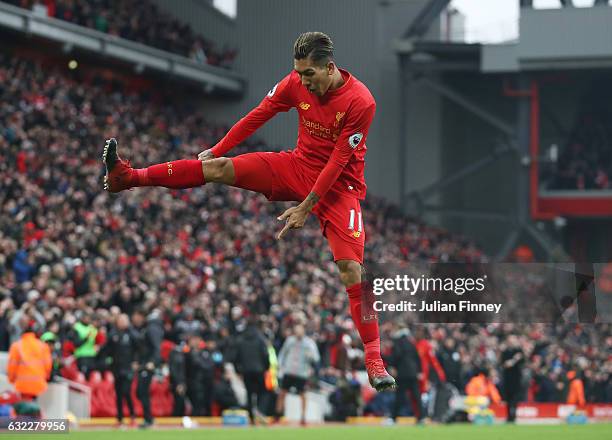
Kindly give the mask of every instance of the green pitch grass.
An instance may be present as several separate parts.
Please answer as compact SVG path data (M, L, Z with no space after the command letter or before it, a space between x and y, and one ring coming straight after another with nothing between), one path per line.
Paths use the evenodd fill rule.
M525 440L529 439L542 440L552 439L557 440L612 440L612 424L591 424L593 425L515 426L498 425L494 426L454 425L446 426L400 426L386 427L356 426L342 426L295 428L290 427L224 428L209 428L189 430L149 430L145 431L133 430L122 431L116 430L76 431L63 435L54 435L0 434L0 439L7 439L23 440L27 438L40 440L44 438L59 440L188 440L200 439L221 440L281 440L285 439L306 440L393 440L397 439L420 440L444 440L448 439L485 440Z

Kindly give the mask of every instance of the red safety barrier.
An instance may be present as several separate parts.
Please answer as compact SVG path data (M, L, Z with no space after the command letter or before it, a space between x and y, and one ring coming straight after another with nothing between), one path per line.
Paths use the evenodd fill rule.
M582 408L578 408L574 405L559 403L520 403L517 409L517 419L538 419L565 418L577 409L585 411L587 416L592 419L603 420L612 420L612 404L588 404ZM504 403L496 405L492 404L490 408L498 418L506 418L507 414L507 407Z

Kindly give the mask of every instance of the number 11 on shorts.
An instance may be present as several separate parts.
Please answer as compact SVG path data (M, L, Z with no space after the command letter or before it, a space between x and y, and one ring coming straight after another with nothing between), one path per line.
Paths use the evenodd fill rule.
M361 212L357 212L357 224L358 222L357 230L355 230L355 213L356 213L355 209L351 209L350 211L350 215L348 229L352 231L352 235L357 238L358 237L359 237L362 231L362 214Z

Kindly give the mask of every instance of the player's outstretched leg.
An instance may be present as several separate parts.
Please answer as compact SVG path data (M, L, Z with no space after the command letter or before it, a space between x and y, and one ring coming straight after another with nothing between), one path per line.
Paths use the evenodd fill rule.
M372 306L372 293L368 283L361 279L361 266L357 261L347 260L338 260L337 264L340 271L341 280L347 289L349 299L351 316L363 342L365 355L365 364L370 383L377 391L393 390L397 386L394 378L387 372L380 354L380 336L378 322L378 317Z
M205 181L201 160L178 160L154 165L147 168L139 169L132 168L130 162L120 158L117 151L117 141L114 137L106 141L103 152L103 159L106 169L106 174L104 178L104 188L110 192L115 193L135 187L148 186L160 186L175 189L185 189L204 185Z

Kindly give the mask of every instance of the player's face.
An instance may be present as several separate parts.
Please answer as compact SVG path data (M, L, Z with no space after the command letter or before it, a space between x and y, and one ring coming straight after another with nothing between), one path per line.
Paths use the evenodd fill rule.
M322 66L314 64L309 57L305 59L294 60L294 69L300 76L302 85L307 88L308 91L318 96L322 96L326 93L330 86L332 81L332 76L334 69L334 64L330 62Z

